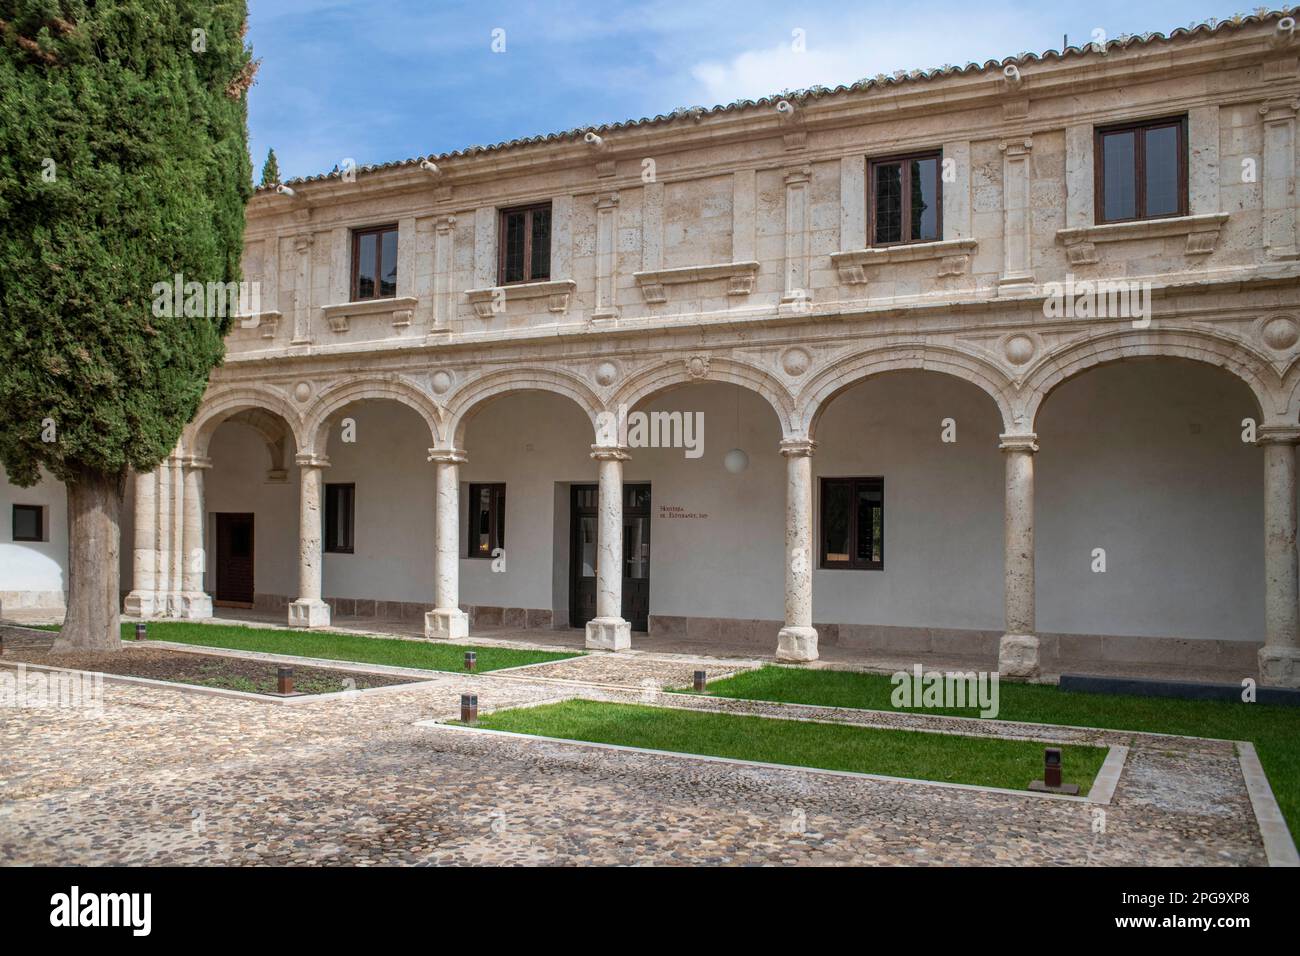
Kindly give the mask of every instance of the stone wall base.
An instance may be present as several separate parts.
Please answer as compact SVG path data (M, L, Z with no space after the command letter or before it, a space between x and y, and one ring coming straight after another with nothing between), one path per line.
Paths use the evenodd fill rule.
M424 622L426 613L433 609L432 597L429 602L407 602L364 599L326 597L323 601L329 605L333 616L357 617L380 620L395 620ZM474 605L460 605L468 616L470 629L478 627L503 627L523 629L550 629L554 627L552 611L548 609L514 608ZM254 606L258 611L285 612L293 599L283 595L255 594Z
M6 612L36 610L63 611L65 607L65 594L61 591L0 591L0 616Z

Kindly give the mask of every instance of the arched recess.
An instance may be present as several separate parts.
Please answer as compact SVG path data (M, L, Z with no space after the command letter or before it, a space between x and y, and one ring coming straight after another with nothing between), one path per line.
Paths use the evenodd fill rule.
M784 384L775 376L761 368L726 358L711 356L706 370L695 374L685 362L673 362L655 366L637 373L621 386L610 400L610 410L616 413L621 406L630 411L648 398L681 386L710 382L729 383L759 394L769 403L779 420L783 439L798 437L794 399Z
M541 391L555 393L569 398L581 408L591 424L593 437L602 404L593 389L580 377L571 373L555 369L530 367L502 369L468 381L451 394L448 400L444 427L441 433L443 444L449 439L452 447L464 448L465 430L468 422L491 401L508 394L529 391Z
M292 438L294 448L303 449L302 416L282 394L272 389L255 385L234 385L220 388L209 393L204 399L195 418L184 430L183 447L191 454L201 458L207 456L212 435L223 422L236 419L255 428L266 439L274 462L276 444L285 437ZM275 426L276 418L285 431L281 435Z
M1062 383L1100 365L1136 358L1182 358L1222 368L1240 379L1249 387L1266 421L1274 421L1276 416L1285 416L1286 402L1280 379L1266 358L1242 342L1201 330L1118 330L1070 343L1041 357L1029 373L1020 390L1020 411L1031 431L1035 429L1039 412L1048 395Z
M305 441L304 449L324 455L326 447L326 432L332 421L348 406L359 402L376 401L392 401L412 409L421 416L428 428L431 445L441 444L446 413L431 396L409 381L396 376L387 376L379 378L350 379L327 388L320 393L307 414L303 429Z
M972 383L990 396L998 408L1005 430L1012 430L1015 423L1014 388L1001 370L983 359L954 348L927 346L879 348L841 358L812 378L798 393L797 428L810 439L815 439L816 428L824 411L837 395L872 376L887 372L909 370L938 372Z

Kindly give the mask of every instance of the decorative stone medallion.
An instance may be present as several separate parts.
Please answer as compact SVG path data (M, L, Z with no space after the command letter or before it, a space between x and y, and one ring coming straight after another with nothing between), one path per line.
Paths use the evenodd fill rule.
M806 350L799 347L792 347L784 352L781 358L781 366L788 376L797 378L803 375L809 369L811 362L811 354Z
M598 365L595 374L596 381L602 386L609 386L613 384L618 380L619 374L618 366L613 361L606 361Z
M706 377L710 369L710 360L708 356L702 355L695 355L686 359L686 367L688 375L692 378L699 379Z
M310 383L304 381L296 384L293 391L294 397L299 403L304 403L309 400L312 394L312 387Z
M1280 351L1289 349L1296 344L1300 336L1300 330L1294 320L1286 316L1279 316L1267 322L1263 327L1262 336L1265 342L1269 347Z
M1008 361L1015 366L1022 366L1032 359L1036 351L1036 347L1033 339L1025 334L1011 336L1004 344L1004 352Z
M446 393L453 385L454 379L451 373L445 370L437 370L432 375L430 379L430 386L435 393L440 395Z

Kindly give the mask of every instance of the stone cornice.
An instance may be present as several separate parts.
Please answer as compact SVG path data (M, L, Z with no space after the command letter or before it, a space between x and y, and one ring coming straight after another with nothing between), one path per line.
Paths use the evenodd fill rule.
M1230 213L1224 212L1105 224L1057 230L1056 241L1065 247L1071 264L1076 265L1096 263L1095 245L1099 243L1156 238L1187 236L1186 255L1208 255L1214 251L1221 228L1230 219Z
M319 309L333 332L339 333L349 331L351 318L375 315L390 315L394 327L401 327L410 325L413 312L418 306L418 299L407 296L372 299L323 306Z
M568 311L570 298L576 287L576 280L564 279L502 285L465 291L465 295L480 318L490 318L494 313L494 302L499 301L506 303L539 298L549 298L548 312L562 314Z
M849 284L862 284L866 282L864 269L868 267L927 260L943 260L939 274L944 276L964 274L967 270L970 257L978 248L978 241L972 237L959 239L883 246L834 253L830 255L831 264L838 270L842 282Z
M663 286L722 280L729 280L728 296L747 295L753 291L755 277L759 269L758 261L748 261L633 272L633 278L641 289L647 303L661 303L668 300Z

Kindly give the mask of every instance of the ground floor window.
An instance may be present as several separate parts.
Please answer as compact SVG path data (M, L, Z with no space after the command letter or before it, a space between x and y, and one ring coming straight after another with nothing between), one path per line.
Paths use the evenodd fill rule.
M504 548L505 502L505 483L470 484L468 525L470 530L467 557L491 558L496 548Z
M821 538L820 567L830 569L883 569L883 534L884 508L883 477L859 477L855 478L821 478L820 519Z
M14 504L12 511L12 540L16 542L39 542L45 540L43 506Z
M354 553L354 522L355 484L326 484L325 551L329 553Z

